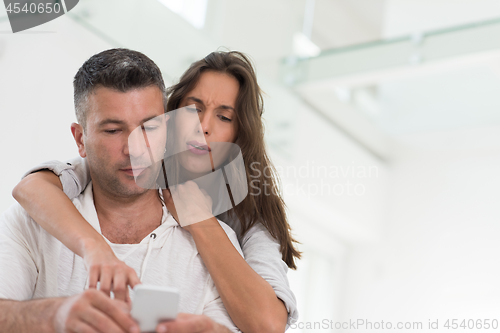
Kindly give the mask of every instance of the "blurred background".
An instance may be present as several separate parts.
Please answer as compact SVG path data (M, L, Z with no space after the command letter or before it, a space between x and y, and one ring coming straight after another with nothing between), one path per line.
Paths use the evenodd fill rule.
M265 98L266 143L282 180L281 184L294 234L304 255L296 271L289 271L289 279L296 296L300 313L299 322L291 327L289 332L380 332L380 322L402 323L400 331L429 331L429 322L439 321L439 331L445 331L446 319L466 320L466 331L477 331L468 320L500 320L500 44L500 0L82 0L70 13L41 26L13 35L3 6L0 10L0 159L0 211L4 211L14 202L10 192L26 170L41 162L53 159L64 160L78 155L69 127L74 120L72 78L83 62L95 53L114 47L127 47L146 53L160 66L168 85L174 83L191 63L220 48L243 51L253 59ZM369 320L373 325L354 328L337 324Z

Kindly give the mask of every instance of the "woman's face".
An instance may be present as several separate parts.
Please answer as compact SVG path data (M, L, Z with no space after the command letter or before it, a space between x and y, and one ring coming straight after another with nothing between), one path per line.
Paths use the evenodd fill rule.
M227 151L231 145L217 144L218 143L232 143L236 140L237 132L237 124L235 108L239 90L239 83L235 78L226 74L213 71L207 71L202 73L194 89L186 94L181 101L179 108L186 107L178 112L175 122L178 151L185 151L179 155L181 165L193 176L204 174L219 166L227 156ZM195 109L187 107L194 105ZM199 119L199 123L196 118L196 112Z

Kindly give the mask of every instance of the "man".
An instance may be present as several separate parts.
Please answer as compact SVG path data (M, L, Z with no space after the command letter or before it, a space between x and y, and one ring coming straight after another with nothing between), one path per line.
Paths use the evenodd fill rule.
M187 332L224 332L237 330L229 317L189 234L178 225L162 204L157 190L149 190L137 185L130 162L132 156L136 162L144 158L145 166L152 153L161 152L168 118L164 113L164 84L159 69L149 58L138 52L122 49L113 49L97 54L85 62L75 77L75 105L79 124L72 124L71 129L81 156L87 158L92 182L83 193L72 202L89 223L107 239L118 257L139 273L143 283L174 286L181 290L180 311L192 314L180 314L169 330ZM103 292L85 288L87 274L83 260L63 245L34 222L20 206L14 205L0 219L0 332L139 332L137 324L131 319L127 303L107 297ZM157 137L146 148L128 140L139 126L148 138ZM144 184L154 182L158 173L157 164L139 171ZM241 252L235 235L229 227L223 226L234 245Z

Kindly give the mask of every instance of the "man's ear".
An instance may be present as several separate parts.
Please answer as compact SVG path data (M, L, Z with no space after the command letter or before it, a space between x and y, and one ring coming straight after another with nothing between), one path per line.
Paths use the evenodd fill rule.
M71 131L76 143L78 147L79 155L83 158L87 157L86 156L86 152L83 138L84 134L83 129L81 125L76 123L72 123L71 126Z

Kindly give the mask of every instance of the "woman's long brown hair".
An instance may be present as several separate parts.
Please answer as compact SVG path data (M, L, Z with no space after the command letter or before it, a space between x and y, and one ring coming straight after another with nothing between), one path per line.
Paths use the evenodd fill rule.
M249 58L242 53L235 51L226 52L218 51L210 54L203 59L193 63L180 79L179 83L167 89L167 112L179 108L181 101L196 85L202 73L206 71L214 71L227 74L235 78L239 83L239 91L236 103L237 135L235 143L240 147L245 165L249 194L246 198L229 212L230 216L236 216L241 224L241 235L245 234L255 223L262 223L274 238L279 241L283 260L291 269L296 269L295 258L299 259L301 254L293 244L298 242L291 236L291 229L286 217L285 204L280 194L277 174L266 153L264 139L264 130L261 118L263 111L263 102L262 93L257 81L255 72Z

